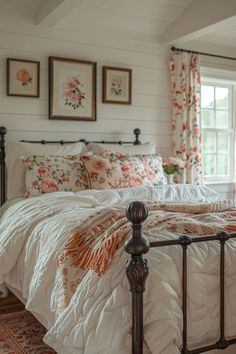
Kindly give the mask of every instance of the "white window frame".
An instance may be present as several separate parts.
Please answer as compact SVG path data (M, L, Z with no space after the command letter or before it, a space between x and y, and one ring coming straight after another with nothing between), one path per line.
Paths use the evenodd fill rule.
M234 172L235 170L235 126L236 100L236 76L234 80L228 80L229 74L226 70L227 74L228 75L224 75L224 72L220 72L216 70L210 70L210 75L208 74L206 69L202 72L201 84L205 85L221 87L229 87L229 110L230 120L229 122L230 126L228 129L210 128L201 128L202 135L203 137L204 131L213 131L217 133L220 132L228 132L230 135L230 168L229 177L221 176L209 176L204 177L204 170L203 173L203 182L207 184L229 183L233 183L235 180ZM225 79L222 78L225 76Z

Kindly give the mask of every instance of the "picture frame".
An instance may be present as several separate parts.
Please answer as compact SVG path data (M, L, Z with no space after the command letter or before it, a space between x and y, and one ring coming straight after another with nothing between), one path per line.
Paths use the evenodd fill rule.
M7 58L7 95L12 96L33 97L38 98L40 94L40 62L36 61L20 59L11 58Z
M103 68L103 103L126 104L131 104L132 86L132 69L115 67L105 66Z
M49 119L72 120L96 121L96 62L92 61L74 59L57 57L50 56L49 59Z

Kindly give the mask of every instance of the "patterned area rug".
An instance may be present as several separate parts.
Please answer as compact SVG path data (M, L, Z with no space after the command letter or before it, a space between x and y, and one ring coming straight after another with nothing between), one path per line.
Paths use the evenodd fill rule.
M55 351L49 347L43 342L43 338L46 332L45 328L28 312L25 310L22 311L8 314L0 315L0 354L48 354L55 353Z

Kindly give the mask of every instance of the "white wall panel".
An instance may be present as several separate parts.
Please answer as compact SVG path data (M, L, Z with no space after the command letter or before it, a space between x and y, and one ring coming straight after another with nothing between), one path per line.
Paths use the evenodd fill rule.
M133 14L131 23L127 20L130 9L126 9L126 14L121 21L122 14L118 11L117 15L110 9L104 16L102 10L91 11L91 16L84 16L82 21L76 21L74 14L64 19L54 27L39 26L35 25L33 12L37 9L39 1L24 0L24 8L29 4L28 12L23 11L16 0L9 5L7 1L0 1L0 125L7 126L9 139L35 138L76 139L84 137L88 139L133 139L133 129L138 127L142 130L141 141L155 141L157 145L157 150L164 155L169 155L171 150L171 128L170 124L171 118L169 79L168 65L169 49L160 47L151 36L146 42L141 38L135 37L136 29L131 26L136 23L140 16L146 16L140 29L148 34L150 25L150 33L156 28L165 25L165 19L156 27L154 18L158 15L158 11L149 22L148 17L154 9L164 11L163 2L149 2L150 7L145 14L140 13L143 5L137 1L137 15ZM57 120L48 120L48 56L57 56L97 61L97 122ZM40 98L7 97L6 92L6 57L34 60L39 60L41 64L40 77ZM132 68L133 74L133 84L132 105L126 105L106 104L102 103L102 65ZM181 8L173 5L167 5L171 17L178 13ZM107 30L109 22L105 19L110 14L110 20L116 24L114 29ZM94 2L90 1L87 8L83 7L84 14L90 9ZM100 18L94 21L97 12ZM133 35L129 33L132 28Z
M62 19L55 27L49 27L35 24L35 13L41 0L0 0L0 125L7 126L9 139L59 139L72 140L84 137L89 140L112 139L123 139L134 140L133 129L139 127L142 131L141 138L143 142L155 141L158 152L167 157L171 154L171 107L170 84L168 61L170 54L169 47L162 47L158 45L158 37L168 24L175 19L185 6L189 4L192 0L146 0L145 4L140 0L122 0L118 1L112 0L89 0L66 18ZM57 56L97 61L97 122L57 120L48 120L48 56ZM39 60L41 65L40 76L40 99L6 96L6 57L34 60ZM102 104L102 65L132 68L133 78L132 105ZM185 43L184 47L197 50L204 50L224 54L222 48L197 40L189 43ZM205 66L231 69L235 68L235 63L203 57L202 62ZM229 185L213 185L209 186L220 192L221 198L231 198L234 194L234 184Z

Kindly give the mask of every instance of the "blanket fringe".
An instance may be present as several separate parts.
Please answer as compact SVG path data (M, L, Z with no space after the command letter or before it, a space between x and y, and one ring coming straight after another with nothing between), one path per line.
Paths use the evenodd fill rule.
M117 249L121 244L124 239L128 231L124 232L125 228L127 228L127 220L124 215L124 211L120 212L121 211L106 211L102 217L100 214L96 215L93 220L90 219L89 227L83 227L76 230L72 233L65 247L64 251L58 259L58 265L62 265L67 259L70 259L70 264L75 267L78 267L83 270L94 270L99 274L104 273L107 269Z
M88 245L87 240L85 240L83 236L78 233L69 241L66 247L66 253L71 256L73 260L72 264L74 267L78 267L84 270L95 270L99 274L103 273L107 270L110 263L117 249L120 245L124 237L125 236L119 237L116 232L110 237L98 248L94 250ZM61 258L59 261L59 265L65 260Z

